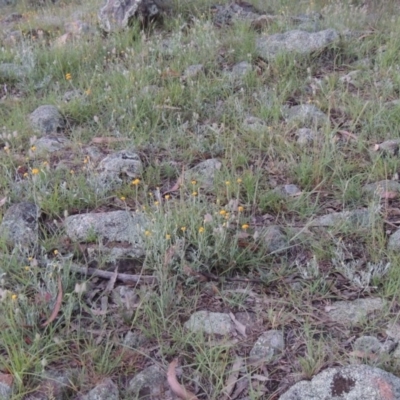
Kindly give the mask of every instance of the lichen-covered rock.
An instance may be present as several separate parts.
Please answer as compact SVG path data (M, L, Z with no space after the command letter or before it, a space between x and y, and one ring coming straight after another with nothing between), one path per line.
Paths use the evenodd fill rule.
M233 323L229 315L224 313L213 312L205 311L198 311L193 313L189 319L184 325L185 328L193 332L203 332L207 334L214 334L225 335L232 334L235 330Z
M256 39L256 49L259 56L268 59L272 59L281 53L286 53L309 54L315 51L319 51L332 44L336 43L339 39L339 35L337 31L333 29L329 29L312 33L300 30L294 30L283 33L280 33L268 36L263 36Z
M51 134L58 133L65 127L65 121L63 117L57 108L57 107L50 105L42 105L36 109L30 114L29 119L32 127L34 131L43 135L47 135Z
M109 379L105 379L95 386L87 395L83 396L82 400L119 400L119 391L117 386L112 380L108 378Z

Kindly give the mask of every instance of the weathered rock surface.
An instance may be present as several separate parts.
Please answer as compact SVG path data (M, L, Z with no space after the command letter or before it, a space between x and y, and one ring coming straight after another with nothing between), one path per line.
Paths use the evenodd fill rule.
M366 365L353 365L343 367L331 368L324 371L315 376L311 381L302 381L297 383L284 394L280 398L280 400L320 400L325 399L362 400L395 400L400 398L400 378L378 368L371 367Z
M266 332L265 332L258 338L250 352L250 356L252 360L265 360L265 362L269 362L273 360L275 356L276 356L283 351L285 346L284 339L282 332L277 330L271 330Z
M157 365L152 366L148 367L139 373L129 381L127 391L133 395L138 396L135 398L147 398L154 399L163 398L161 396L165 389L166 381L166 376L163 370Z
M194 167L189 170L185 176L189 180L196 180L201 187L205 188L209 188L213 186L214 179L216 171L221 170L222 164L219 160L215 159L208 159L198 164Z
M21 65L10 63L3 63L1 64L0 65L0 82L5 82L20 81L26 78L29 74L30 70L27 68Z
M294 125L309 128L315 128L323 126L329 122L328 116L315 106L310 104L303 104L284 109L283 114L287 122Z
M82 400L119 400L119 391L117 385L110 379L105 379L98 384L86 395L82 397Z
M212 334L227 335L232 334L235 330L232 320L228 314L221 313L215 312L203 311L199 311L192 314L189 319L184 325L185 328L193 332L203 332L207 334Z
M32 203L24 202L12 205L6 212L0 226L0 236L4 237L8 245L17 247L21 250L29 252L30 249L35 248L38 244L38 230L39 224L38 222L40 214L40 208Z
M350 325L354 325L359 323L371 313L381 311L385 305L385 302L379 298L366 298L362 299L357 299L353 301L338 301L332 304L332 307L328 310L328 315L330 319L339 323Z
M30 122L32 127L34 131L43 135L47 135L51 134L58 133L65 127L65 121L58 109L54 106L50 105L42 105L32 112L29 117Z
M326 47L339 41L339 35L337 31L333 29L329 29L312 33L300 30L295 30L268 36L260 37L256 39L256 49L259 56L269 60L274 58L281 53L288 53L307 54L324 49Z
M311 222L310 226L317 226L330 227L351 224L354 228L354 226L361 227L365 228L371 225L371 219L369 210L365 209L359 209L359 210L336 212L332 213L321 216L316 218Z
M61 135L48 135L42 137L38 139L33 143L36 148L35 153L40 155L48 153L51 153L62 150L71 145L71 142L65 136Z

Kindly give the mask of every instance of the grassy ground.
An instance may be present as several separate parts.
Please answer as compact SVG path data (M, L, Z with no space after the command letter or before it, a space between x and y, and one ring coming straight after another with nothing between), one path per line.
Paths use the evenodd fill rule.
M54 271L40 269L34 256L22 263L3 245L3 260L0 371L13 375L17 400L37 387L44 369L75 370L70 388L85 392L107 375L120 384L152 362L166 367L177 354L184 369L184 382L193 389L195 380L200 387L200 398L218 399L236 355L246 356L261 331L276 329L284 331L286 346L283 356L268 365L253 367L260 373L269 373L265 398L275 398L295 380L309 378L328 366L351 364L349 337L366 334L384 338L387 321L396 322L400 281L399 256L386 251L387 236L398 224L398 198L377 202L365 197L361 189L364 184L397 177L400 161L399 157L383 157L370 149L382 141L400 137L399 104L389 108L386 103L398 98L400 89L399 56L400 17L392 12L396 2L371 3L369 8L338 1L268 1L268 12L282 16L265 29L265 33L281 32L294 28L290 15L320 10L323 15L322 28L348 29L356 34L339 45L311 56L286 55L268 63L258 58L255 49L256 32L245 22L217 29L212 23L211 2L176 2L162 26L148 27L143 33L137 24L129 31L105 37L95 32L59 48L47 44L63 33L63 22L78 18L96 26L98 3L74 1L40 7L21 2L16 8L24 16L17 26L28 38L22 45L4 45L0 50L0 62L33 61L36 65L25 81L0 86L1 153L0 194L8 199L5 207L21 200L21 179L25 198L37 203L43 211L42 254L54 260ZM115 209L144 210L153 221L146 238L146 255L141 272L157 276L160 284L136 287L136 306L129 312L118 306L110 313L94 312L87 303L90 296L96 310L105 287L101 280L91 279L86 293L82 293L82 278L69 272L67 255L71 249L57 225L67 214ZM93 170L82 150L95 138L116 136L116 132L138 151L146 167L140 181L102 197L85 184ZM27 115L42 104L56 104L68 121L67 134L73 144L67 168L54 170L65 154L44 158L36 155ZM210 346L208 337L187 332L182 325L194 311L200 310L255 313L254 332L234 347L222 342ZM321 317L321 309L335 301L372 296L389 300L387 309L354 328L334 326ZM331 124L322 128L321 139L306 147L297 144L294 129L282 120L282 105L315 104L330 117ZM316 231L309 235L304 228L315 215L374 206L376 220L372 229L362 230L350 227ZM160 200L156 193L169 191L183 171L210 157L218 157L223 163L212 188L203 191L192 181ZM361 288L338 270L337 257L347 260L360 259L370 263L391 262L391 268L385 275L374 277ZM281 226L293 238L284 254L269 254L262 240L262 228L270 222ZM57 291L57 278L61 275L64 294L60 316L45 329L37 322L51 314ZM250 61L255 68L240 82L234 81L224 72L240 61ZM129 329L141 334L145 340L139 350L122 346L122 338ZM389 357L365 361L399 375L399 361ZM297 184L302 195L287 198L272 191L278 184ZM249 114L265 121L265 127L254 131L243 128L242 122ZM184 70L192 64L204 64L204 71L193 79L181 80ZM61 101L65 92L78 88L83 94L83 100ZM107 152L125 148L126 142L105 141L102 146ZM355 84L345 84L339 79L353 70L360 70ZM194 272L213 274L221 278L219 282L202 282ZM143 95L143 89L153 84L160 88L155 95ZM38 28L46 32L44 41L34 33ZM210 125L205 134L197 133L200 125ZM255 299L243 294L242 288L253 291ZM250 384L248 397L259 398ZM337 131L349 131L353 136L342 135ZM238 277L248 282L228 280ZM170 40L165 52L164 40ZM49 83L39 87L51 75Z

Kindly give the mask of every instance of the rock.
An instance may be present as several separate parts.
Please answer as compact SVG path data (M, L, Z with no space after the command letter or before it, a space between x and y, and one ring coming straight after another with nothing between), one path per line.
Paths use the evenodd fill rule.
M226 25L230 25L238 21L247 21L252 22L257 21L260 17L262 13L249 3L245 2L235 2L225 5L218 5L213 7L214 12L214 16L213 21L215 25L220 27Z
M273 360L275 356L283 351L285 346L284 339L282 332L277 330L270 330L263 333L257 340L250 352L251 359L262 360L269 362Z
M313 127L311 128L321 127L329 123L329 119L328 116L315 106L310 104L305 104L301 105L295 106L283 109L283 114L287 123L308 128Z
M400 251L400 229L397 229L389 238L387 249L389 250L397 252Z
M256 39L256 49L260 57L269 60L274 59L278 54L283 53L309 54L315 51L319 51L339 41L339 35L337 31L333 29L329 29L312 33L300 30L295 30L269 36L263 36Z
M1 63L0 66L0 82L6 82L21 81L23 80L29 75L30 71L29 69L23 66L12 63Z
M363 299L357 299L353 301L338 301L333 303L328 312L329 318L334 321L343 324L350 325L354 325L359 323L371 313L381 311L385 305L385 303L382 299L378 298L367 298Z
M359 209L357 210L349 211L335 212L318 217L311 221L310 225L315 227L319 226L326 227L338 227L341 225L350 225L354 227L366 228L370 226L372 222L370 215L370 211L367 209Z
M232 68L232 70L230 74L230 77L234 79L240 79L253 70L253 69L252 65L248 62L246 61L242 61L242 62L235 64Z
M34 146L36 147L35 154L41 155L44 154L51 153L62 150L70 146L71 143L65 136L61 135L56 136L50 135L41 137L34 142Z
M399 155L400 139L389 139L391 140L387 140L382 143L378 145L376 145L375 150L379 151L380 152L384 155L397 156Z
M75 89L74 90L70 90L64 93L62 100L67 103L74 100L84 100L84 96L81 90Z
M207 334L212 334L227 335L231 334L235 332L235 328L231 319L229 315L224 313L203 311L199 311L192 314L189 319L184 325L184 327L192 332L203 332Z
M35 391L31 393L26 397L24 397L24 400L46 400L71 398L71 371L64 371L50 370L45 372L44 372L41 380L38 386Z
M148 367L138 374L132 379L129 381L127 391L131 394L136 396L135 398L157 399L161 399L162 394L165 389L166 381L166 377L164 371L158 366L154 365L149 367Z
M139 295L137 294L136 290L127 286L118 286L112 290L111 295L113 302L117 304L124 317L129 319L133 317L134 312L137 308L140 301Z
M65 121L64 119L56 107L51 105L42 105L32 112L29 117L30 122L32 127L34 131L43 135L47 135L51 134L58 133L65 127Z
M300 194L301 192L297 185L291 184L287 184L285 185L281 185L275 188L274 189L273 191L285 197L292 197Z
M203 72L204 68L203 64L195 64L197 65L192 65L186 68L185 72L184 70L183 78L187 79L189 78L193 78L197 76L202 72Z
M318 132L314 130L309 128L300 128L296 133L297 139L297 143L302 146L311 144L316 138Z
M40 208L32 203L24 202L13 205L7 210L0 225L0 236L4 237L9 246L18 247L25 252L29 252L38 245L38 241Z
M266 125L265 121L257 117L251 116L247 116L244 120L242 124L242 127L248 131L255 132L263 130L265 130L267 126Z
M150 20L160 15L162 11L168 7L169 0L107 0L105 5L100 10L98 14L98 20L101 29L107 33L116 32L127 28L132 18L136 16L142 21Z
M11 399L13 382L14 379L12 375L8 374L0 373L0 398L6 400Z
M119 391L116 385L111 379L107 378L102 381L86 395L84 396L82 400L119 400Z
M126 211L114 211L110 212L81 214L70 216L65 219L64 225L67 236L73 241L80 242L95 242L95 248L103 254L107 254L112 260L123 257L128 257L139 258L144 255L143 238L148 221L145 215L140 213L133 213ZM107 243L112 244L107 248Z
M127 182L127 180L138 178L143 173L143 166L138 154L131 150L122 150L106 156L103 160L101 160L97 168L98 176L92 181L104 190L111 190L116 188Z
M133 349L138 348L143 345L146 341L146 337L139 333L128 331L123 341L123 345L127 347L129 347Z
M269 253L279 253L283 251L287 250L288 244L288 240L286 236L280 227L276 225L271 225L266 228L260 235L263 239Z
M189 170L185 176L189 181L193 180L197 181L199 186L205 188L211 188L213 185L215 174L215 172L221 169L222 164L219 160L215 159L208 159L198 164L194 167Z
M365 335L357 338L353 344L353 350L358 353L357 356L361 355L365 358L371 357L381 354L388 354L393 351L396 345L395 342L389 339L383 345L377 338L373 336L369 336Z
M371 195L375 195L379 197L384 197L386 193L391 192L400 194L400 184L398 181L390 180L383 180L381 181L372 183L364 185L363 187L363 191L367 194Z
M321 14L317 12L312 12L314 13L306 14L300 14L295 16L291 18L292 20L297 26L296 26L298 30L310 32L316 32L320 30L321 28L321 22L320 22L323 18Z
M301 381L297 383L281 396L279 400L309 400L313 399L317 400L321 399L366 400L395 400L400 398L400 379L397 377L383 370L365 365L350 365L350 366L331 368L325 370L317 375L310 381Z

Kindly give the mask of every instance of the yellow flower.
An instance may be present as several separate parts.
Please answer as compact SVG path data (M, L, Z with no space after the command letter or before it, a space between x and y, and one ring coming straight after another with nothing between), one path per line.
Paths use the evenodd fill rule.
M237 181L237 183L240 183L238 184L242 183L242 179L240 178L238 178Z
M180 228L182 232L185 232L187 228L184 226Z
M168 194L164 196L165 200L171 199L170 198L170 194L169 196Z
M196 196L199 194L195 191L193 191L192 194L192 196Z
M140 181L141 180L137 178L130 183L135 186L139 185Z
M75 171L71 169L70 172L71 176L72 175L76 172Z
M165 236L166 240L170 240L171 236L170 234L166 234Z
M66 81L67 80L71 80L72 78L72 77L71 73L66 73L65 76Z
M191 183L192 185L196 185L197 183L197 181L196 180L192 180Z
M120 199L120 200L125 201L126 200L125 196L121 196Z
M159 204L159 201L155 201L154 204L156 206L160 205Z
M31 172L32 172L33 175L35 175L39 174L40 170L37 168L33 168Z
M10 148L8 146L4 146L4 148L3 148L5 152L9 153L10 152Z
M151 236L151 232L147 230L144 232L145 236L149 237L147 236Z
M243 206L239 206L238 208L238 212L240 212L240 213L244 211L244 207Z
M86 95L90 95L91 94L91 90L89 87L85 92Z
M25 271L29 271L30 269L30 267L28 266L26 266L24 267Z
M48 166L49 165L48 161L43 161L42 164L44 166Z
M231 182L229 181L225 181L225 183L228 187L229 186Z
M36 150L36 146L31 146L31 151L35 152L34 151Z
M200 227L198 231L200 232L198 233L202 233L206 230L205 229L204 227Z
M56 248L53 252L54 255L58 255L58 253L59 253L57 249Z
M243 230L247 230L249 228L249 224L243 224L242 227Z
M220 209L219 214L223 216L227 214L227 211L225 210L221 210Z
M17 294L12 294L11 297L12 300L16 300L18 298Z

